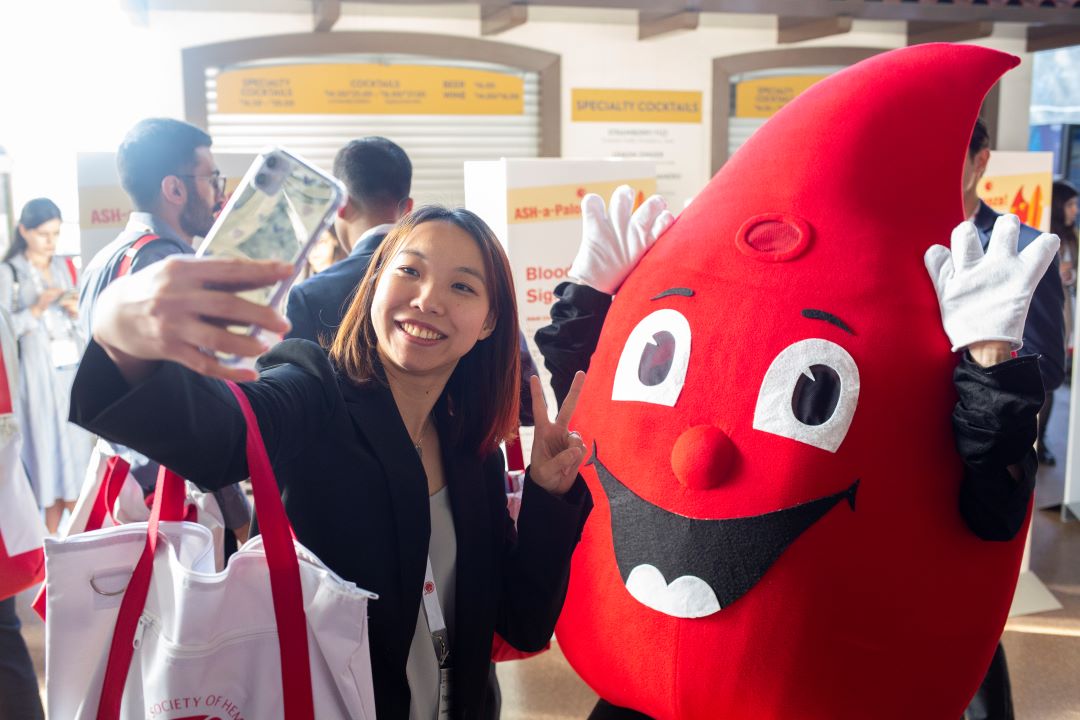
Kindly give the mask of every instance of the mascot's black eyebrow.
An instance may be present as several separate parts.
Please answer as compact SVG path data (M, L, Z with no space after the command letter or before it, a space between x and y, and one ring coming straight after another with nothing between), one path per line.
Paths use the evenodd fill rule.
M834 325L839 328L852 335L856 334L847 324L838 317L830 313L816 309L805 309L801 311L802 316L809 319L822 320Z
M674 288L670 288L651 298L653 301L661 299L668 296L673 296L694 297L694 292L690 288L676 287Z

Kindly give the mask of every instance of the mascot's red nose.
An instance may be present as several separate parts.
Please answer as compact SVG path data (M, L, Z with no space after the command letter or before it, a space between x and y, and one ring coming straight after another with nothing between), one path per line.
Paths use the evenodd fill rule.
M727 479L733 468L737 453L735 445L724 431L712 425L699 425L690 428L683 432L674 444L671 459L672 468L679 481L686 487L693 490L709 490L717 488Z

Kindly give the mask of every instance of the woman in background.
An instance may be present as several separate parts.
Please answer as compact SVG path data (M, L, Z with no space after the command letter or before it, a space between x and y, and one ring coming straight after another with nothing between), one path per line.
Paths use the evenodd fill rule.
M305 278L318 273L349 256L340 243L332 224L322 235L309 253L303 273Z
M0 269L0 305L11 314L20 359L18 419L24 433L22 460L40 506L45 510L46 527L51 534L56 532L65 509L71 511L77 498L92 447L91 436L67 420L71 384L84 344L77 330L77 297L75 278L66 262L55 254L61 223L61 213L56 204L47 198L30 200L24 207Z
M1078 238L1076 227L1078 208L1078 190L1064 179L1053 182L1050 225L1050 231L1060 237L1060 272L1065 293L1065 305L1067 361L1066 383L1071 376L1073 324L1075 321L1075 307L1077 272Z

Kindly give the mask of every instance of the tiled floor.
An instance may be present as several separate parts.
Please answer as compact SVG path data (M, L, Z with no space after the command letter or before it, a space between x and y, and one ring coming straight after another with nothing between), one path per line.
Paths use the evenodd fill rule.
M1034 512L1031 568L1063 605L1063 609L1009 620L1003 640L1009 664L1017 715L1020 720L1080 720L1080 611L1080 523L1074 518L1063 524L1058 504L1063 494L1065 456L1069 409L1069 387L1062 387L1055 394L1055 403L1047 435L1050 447L1058 457L1057 467L1041 467L1036 492L1038 505L1049 508Z
M1036 511L1033 521L1032 569L1062 603L1062 610L1013 619L1008 624L1004 639L1012 680L1017 719L1022 720L1080 720L1080 541L1080 521L1061 522L1058 508ZM527 660L501 664L498 669L503 695L503 719L508 720L566 720L586 717L597 696L574 674L555 645L550 652ZM1068 388L1059 389L1048 435L1050 445L1060 458L1057 468L1041 468L1037 493L1040 505L1057 502L1062 495L1068 414ZM43 679L43 624L28 610L30 594L19 598L20 615L25 619L24 633Z

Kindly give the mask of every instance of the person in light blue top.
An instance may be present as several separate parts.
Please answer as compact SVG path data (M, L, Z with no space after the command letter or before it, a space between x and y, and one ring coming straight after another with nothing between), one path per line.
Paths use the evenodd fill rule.
M65 509L72 510L77 499L92 447L92 436L67 421L71 382L85 343L77 325L77 296L75 278L65 260L55 254L61 223L61 213L56 204L47 198L37 198L25 204L0 270L0 305L11 314L13 329L18 339L19 367L19 402L14 411L24 432L22 460L39 504L45 511L46 526L50 533L56 532Z

